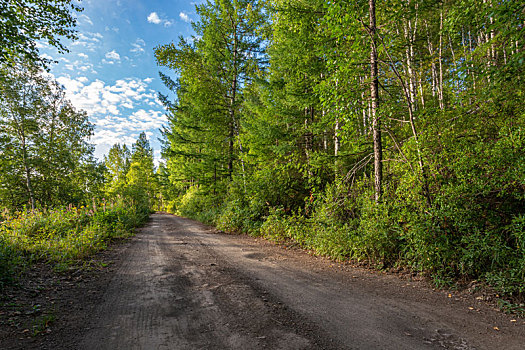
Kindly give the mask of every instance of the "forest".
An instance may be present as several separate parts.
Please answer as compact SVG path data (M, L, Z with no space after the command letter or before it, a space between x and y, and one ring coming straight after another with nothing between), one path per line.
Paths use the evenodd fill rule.
M102 162L93 157L93 146L88 142L94 127L89 121L86 112L77 109L66 99L64 89L54 81L48 79L40 67L29 61L22 63L2 66L0 84L0 210L0 286L11 281L26 268L39 261L47 261L61 269L104 248L112 239L129 235L132 229L146 220L154 203L154 182L149 180L154 177L153 152L143 132L131 148L115 144Z
M158 46L154 53L166 91L158 94L169 119L163 130L162 160L156 167L149 141L143 132L130 149L122 142L115 144L103 160L95 159L90 141L94 128L85 112L74 107L59 84L45 73L52 62L38 55L36 42L42 39L62 52L68 51L59 38L76 39L74 13L81 10L72 0L32 1L28 11L20 11L21 2L0 3L4 18L0 32L0 287L13 281L29 264L46 260L60 269L107 246L112 239L127 236L156 209L195 219L232 233L245 233L302 248L316 254L381 270L405 271L426 276L438 287L460 287L476 281L504 296L514 307L525 301L525 101L524 91L525 29L525 3L511 0L387 0L383 1L279 0L207 0L195 8L198 19L191 24L196 35Z
M36 43L39 39L65 52L69 49L59 40L64 37L72 40L76 38L74 13L82 10L69 0L39 1L27 2L1 2L0 7L2 15L0 30L0 266L0 289L13 282L36 263L48 263L59 271L76 264L107 246L113 239L130 236L133 228L145 223L154 205L154 170L153 151L144 132L130 148L116 143L102 161L94 157L94 147L90 142L94 127L85 111L75 108L66 96L65 89L47 73L52 61L40 55Z
M427 276L439 287L461 286L476 280L517 302L525 297L525 139L524 68L525 7L523 2L482 0L442 1L414 0L401 1L253 0L216 0L195 7L199 18L193 25L196 35L156 47L155 54L159 66L168 68L172 74L160 74L170 94L159 94L168 111L169 123L164 129L163 160L158 171L162 205L169 211L206 222L228 232L243 232L302 247L317 254L340 260L366 264L379 269L406 270Z

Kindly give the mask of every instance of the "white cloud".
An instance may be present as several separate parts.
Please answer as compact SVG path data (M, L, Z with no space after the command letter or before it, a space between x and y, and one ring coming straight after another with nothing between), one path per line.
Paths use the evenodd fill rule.
M67 70L75 72L76 71L86 72L97 73L95 72L93 64L89 63L85 63L79 60L77 60L72 63L70 63L64 64L64 68Z
M101 80L90 81L87 77L83 76L72 78L68 76L61 76L57 80L65 89L67 97L76 108L85 110L96 126L94 136L90 139L96 146L95 156L101 159L111 146L117 142L130 145L135 142L140 132L146 132L150 137L156 135L160 127L166 124L167 120L162 108L157 101L156 92L148 86L154 80L150 78L143 79L133 78L119 79L112 84L108 84Z
M86 32L85 34L83 33L79 33L78 36L78 40L81 41L96 42L100 42L100 40L102 37L103 36L99 33L94 33Z
M150 23L157 24L161 24L162 22L162 21L156 12L152 12L147 18L148 22Z
M84 59L88 59L90 57L86 54L82 53L78 53L77 56Z
M148 110L140 109L133 113L129 118L132 123L130 128L138 131L147 130L158 129L168 121L165 116L162 112L153 110Z
M59 84L63 85L66 90L70 93L76 93L83 87L83 83L81 81L75 80L65 77L59 77L57 80Z
M98 158L102 159L104 154L108 152L112 145L116 143L126 144L130 146L135 142L138 137L138 134L134 134L128 135L123 131L119 131L107 129L100 129L105 126L100 121L96 123L97 128L91 140L97 147L95 154Z
M180 19L184 21L185 22L190 23L191 21L190 17L189 16L189 15L184 12L180 12L179 15Z
M51 47L46 43L42 41L37 41L36 44L36 48L40 49L39 50L43 49L47 49Z
M202 38L202 36L198 35L191 35L193 36L185 37L184 40L190 43L192 43L200 41Z
M40 57L44 59L50 60L54 60L55 59L51 56L45 53L43 54L41 54Z
M98 45L103 37L102 34L98 33L84 32L86 33L78 33L78 40L72 43L71 45L74 46L80 46L84 48L85 50L90 51L95 51L98 49Z
M113 32L118 33L120 29L117 27L112 27L110 28L109 26L105 26L105 31L115 31Z
M105 59L102 59L102 63L107 64L111 64L120 63L121 57L120 59L120 54L118 53L114 50L110 51L105 54Z
M93 23L91 19L87 15L83 14L79 16L79 18L80 22L85 23L91 25L93 25Z
M166 27L168 27L174 24L174 21L170 19L164 19L158 16L157 12L153 12L148 15L147 19L149 23L157 24L162 24Z
M107 59L114 60L120 60L120 55L114 50L111 51L106 53L105 56Z
M77 108L85 110L92 116L97 116L109 114L120 115L122 109L131 109L138 105L149 105L149 103L156 101L156 94L154 90L149 89L148 85L151 81L149 77L143 80L134 78L121 79L116 81L113 85L108 85L104 82L98 79L90 83L88 79L84 76L74 79L64 76L56 80L65 87L67 96Z
M136 42L131 44L132 46L132 47L129 52L133 52L139 54L145 52L145 46L146 44L144 40L140 38L139 38L135 41Z

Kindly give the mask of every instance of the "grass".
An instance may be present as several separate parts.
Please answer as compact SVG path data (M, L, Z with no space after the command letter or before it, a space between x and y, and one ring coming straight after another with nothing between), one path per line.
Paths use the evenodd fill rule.
M0 287L8 283L12 283L21 272L36 262L41 261L47 262L59 270L66 269L72 264L88 257L98 251L106 248L111 240L128 236L132 233L132 229L145 221L149 213L146 209L127 206L123 203L104 203L76 207L71 205L50 210L23 211L10 215L4 214L0 224Z

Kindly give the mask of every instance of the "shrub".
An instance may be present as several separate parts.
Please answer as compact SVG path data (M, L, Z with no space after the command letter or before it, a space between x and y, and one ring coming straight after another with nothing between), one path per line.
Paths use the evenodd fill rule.
M106 205L75 208L71 206L52 210L24 211L12 217L8 217L0 223L0 268L1 284L10 281L22 267L36 261L46 261L50 263L63 266L84 258L106 247L108 243L112 239L129 235L132 229L141 224L147 219L149 212L147 208L126 206L121 202Z

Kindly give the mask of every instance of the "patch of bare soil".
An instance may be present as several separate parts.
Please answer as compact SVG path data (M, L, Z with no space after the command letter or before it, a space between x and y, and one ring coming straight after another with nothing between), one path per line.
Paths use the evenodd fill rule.
M7 287L0 291L0 349L47 349L64 348L75 349L75 341L86 331L86 324L90 315L97 305L102 302L102 296L115 270L129 245L129 240L121 240L113 243L111 249L99 253L89 260L83 262L77 266L73 266L64 271L58 272L45 264L38 264L24 273L15 285Z
M113 249L96 256L89 269L75 269L57 274L42 266L28 274L18 287L5 291L0 310L0 349L15 349L345 349L523 349L525 342L525 320L502 313L475 294L433 290L424 280L377 272L312 256L306 252L275 245L264 240L241 236L225 235L194 221L164 214L155 214L131 241L118 243Z

